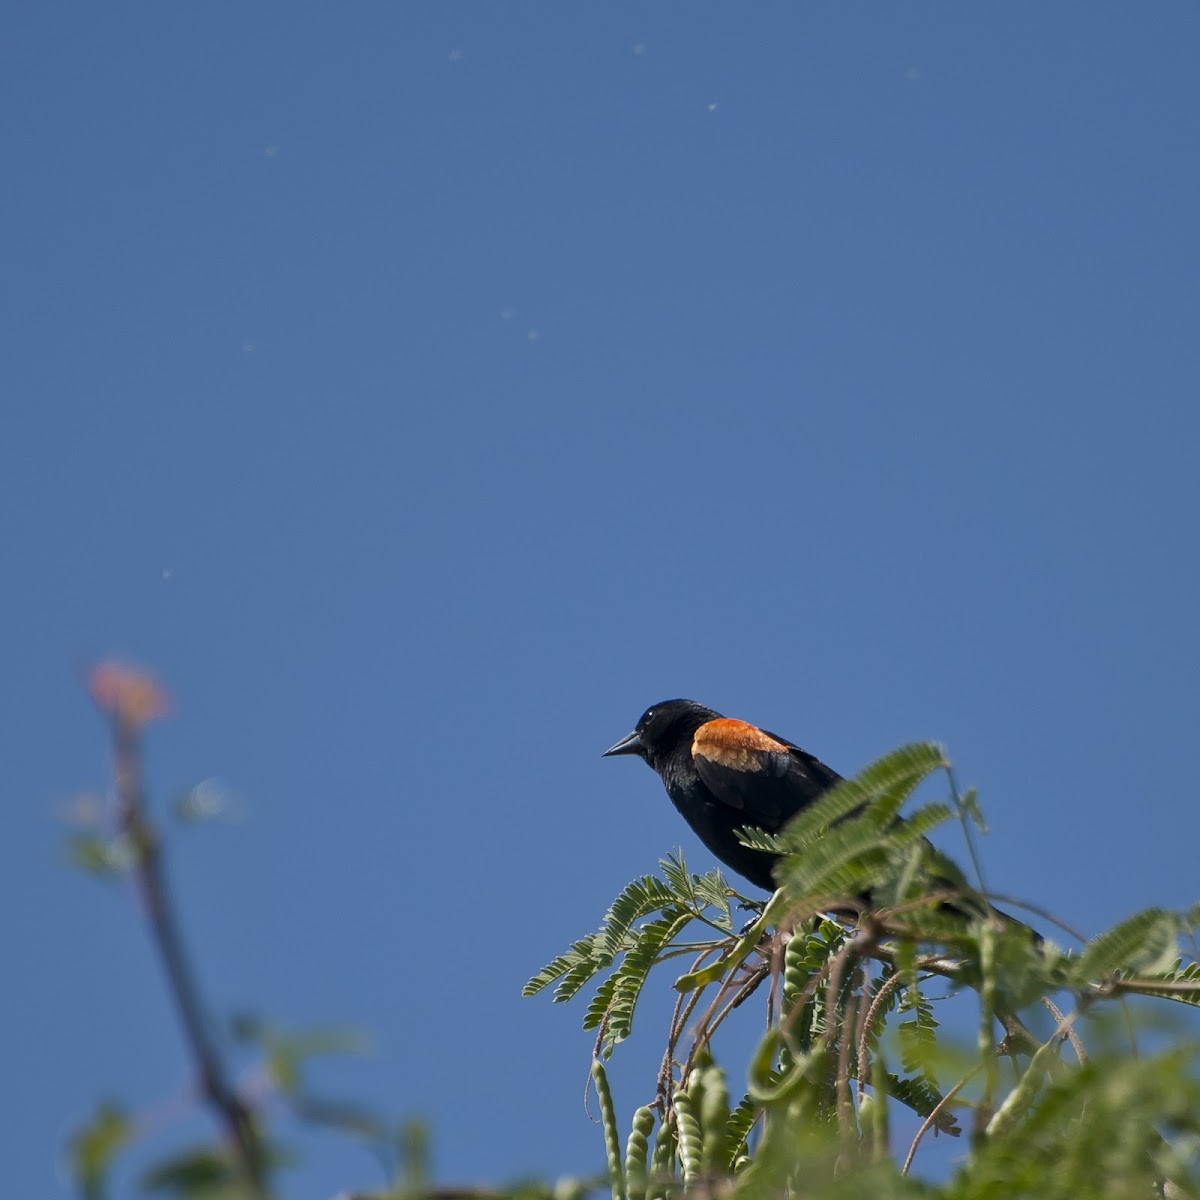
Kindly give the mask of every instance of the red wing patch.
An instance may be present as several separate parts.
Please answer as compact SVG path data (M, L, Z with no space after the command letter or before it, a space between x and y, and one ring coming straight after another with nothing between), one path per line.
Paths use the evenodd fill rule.
M728 718L718 718L705 723L695 733L692 748L693 757L701 757L730 769L744 771L759 771L766 765L768 754L788 753L788 747L747 722Z

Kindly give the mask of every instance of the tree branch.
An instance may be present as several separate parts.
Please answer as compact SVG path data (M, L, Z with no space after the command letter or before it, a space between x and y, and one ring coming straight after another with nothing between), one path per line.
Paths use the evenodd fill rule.
M139 723L136 716L118 706L113 713L116 787L121 828L135 849L135 874L155 942L199 1077L203 1095L226 1130L237 1167L255 1196L266 1197L262 1146L250 1112L229 1083L206 1023L197 985L170 905L159 836L146 815L140 768Z

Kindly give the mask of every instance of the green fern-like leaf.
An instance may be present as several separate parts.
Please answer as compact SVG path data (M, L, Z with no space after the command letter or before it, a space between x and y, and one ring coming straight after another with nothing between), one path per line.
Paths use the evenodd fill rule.
M865 815L881 829L891 828L902 807L922 781L937 770L946 768L948 764L943 748L933 743L917 743L900 749L901 760L884 768L891 776L891 780L877 787ZM886 758L874 766L887 763Z
M945 803L936 802L923 806L889 832L889 845L896 850L904 849L926 836L929 832L949 819L953 814L953 809Z
M1176 958L1170 972L1159 977L1161 981L1166 981L1180 983L1200 983L1200 962L1193 961L1184 966L1182 958Z
M692 913L673 907L657 920L649 923L639 930L637 941L625 955L613 978L614 986L608 1012L608 1022L605 1032L605 1044L609 1049L632 1032L634 1012L638 999L652 968L659 960L659 955L672 941L682 929L694 919Z
M611 904L604 918L599 936L601 953L614 957L627 947L627 936L634 923L643 917L672 903L676 897L673 889L656 876L646 875L627 885Z
M874 809L824 832L820 838L786 860L781 873L781 882L786 883L790 894L798 899L809 896L855 896L871 885L896 873L890 862L906 852L908 847L921 841L929 831L953 816L953 810L944 803L933 803L923 807L902 823L886 828L879 826Z
M886 865L884 835L870 822L860 818L827 831L821 839L806 848L803 852L790 855L779 870L779 881L797 902L809 897L852 897L865 890L870 882Z
M887 1093L923 1118L928 1117L943 1099L941 1093L923 1076L905 1078L889 1072L885 1076ZM934 1127L940 1131L956 1137L960 1135L961 1129L952 1111L948 1107L940 1112L934 1122Z
M611 1006L613 993L617 983L617 977L615 972L599 985L585 1012L583 1023L584 1030L591 1030L599 1027L606 1017Z
M657 877L648 875L630 882L612 902L599 930L573 943L567 952L555 958L525 984L521 995L531 997L555 981L554 1002L563 1002L572 998L600 971L610 966L617 956L631 947L637 939L629 933L634 922L673 903L676 898L672 888Z
M721 928L732 932L734 923L730 902L731 893L735 894L721 872L718 870L693 877L695 893L699 900L709 907L717 910L716 914L709 914L708 919Z
M1194 1006L1200 1006L1200 963L1192 962L1184 966L1182 959L1177 958L1169 971L1153 974L1139 974L1136 978L1123 980L1126 987L1143 995L1154 996ZM1155 983L1166 986L1155 989Z
M989 831L985 816L978 800L977 789L971 786L959 797L958 802L959 809L963 816L973 822L981 834L986 835Z
M748 1153L748 1141L750 1133L762 1110L747 1093L731 1113L726 1127L728 1156L726 1169L732 1169L740 1157Z
M779 855L790 853L791 846L782 835L771 834L757 827L747 826L736 830L735 834L739 842L747 847L764 852Z
M1081 983L1101 979L1117 971L1160 973L1174 957L1179 925L1176 915L1161 908L1150 908L1133 915L1091 941L1077 961L1076 976Z
M659 862L667 883L679 899L686 902L695 901L694 887L691 874L688 869L682 850L676 849Z
M825 830L839 820L876 801L875 823L877 828L884 827L917 785L934 771L948 764L941 747L933 743L914 743L899 748L868 766L853 778L841 781L795 817L782 833L784 843L790 850L800 850L822 837Z
M594 957L594 946L597 935L592 934L573 943L568 951L554 959L531 978L522 989L522 996L533 996L553 982L585 962L591 962Z
M934 1015L932 1004L915 984L906 989L900 1002L900 1011L910 1014L910 1019L901 1022L897 1028L902 1061L905 1071L911 1073L920 1072L930 1083L934 1082L931 1067L932 1059L937 1047L937 1031L939 1023Z
M689 872L682 851L677 850L659 862L666 880L678 901L693 908L697 913L709 907L718 909L718 914L710 914L705 918L731 931L733 923L729 900L730 894L735 894L719 869L702 875Z
M660 918L645 925L638 930L637 939L625 955L616 974L626 979L643 979L658 961L660 952L670 945L678 933L695 918L690 912L673 906L665 910Z
M611 965L612 956L594 951L591 957L582 959L562 976L554 990L554 1002L561 1003L570 1000L599 972Z

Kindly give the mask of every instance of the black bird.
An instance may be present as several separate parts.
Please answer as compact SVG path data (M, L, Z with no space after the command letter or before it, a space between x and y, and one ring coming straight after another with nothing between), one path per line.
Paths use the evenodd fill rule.
M606 751L605 756L632 754L640 756L659 774L674 805L708 849L724 864L767 892L775 889L773 869L780 856L745 847L734 831L752 826L773 834L842 778L838 773L787 740L751 724L726 717L694 701L679 699L656 704L643 714L634 731ZM973 919L991 913L1005 925L1027 931L1033 947L1043 946L1042 936L1021 922L968 894L939 904L940 910ZM1011 1012L998 1012L1013 1046L1031 1054L1040 1044ZM930 884L955 891L963 885L933 874ZM870 906L869 895L860 899Z
M745 847L734 832L748 826L774 833L843 777L790 741L745 722L727 717L692 700L675 699L655 705L644 712L634 731L606 751L605 756L633 754L642 757L660 776L674 805L703 843L723 863L762 889L774 891L773 868L779 856Z

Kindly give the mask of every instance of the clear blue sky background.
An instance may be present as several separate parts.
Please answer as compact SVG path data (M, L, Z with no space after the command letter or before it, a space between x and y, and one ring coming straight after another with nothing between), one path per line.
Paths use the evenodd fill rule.
M6 837L4 1030L8 1193L66 1195L59 1157L66 1133L106 1094L162 1119L189 1079L179 1034L131 899L66 867L60 811L107 777L105 733L73 675L76 660L116 653L155 667L179 699L178 718L153 732L148 766L157 797L216 777L245 817L182 834L171 849L178 898L214 1013L252 1008L288 1026L345 1022L373 1032L375 1055L318 1071L327 1089L431 1120L440 1178L481 1180L599 1168L601 1140L579 1105L590 1044L575 1012L517 998L523 978L596 922L615 890L677 844L709 864L644 766L598 758L650 702L682 694L780 731L847 773L907 738L943 739L993 821L984 852L992 886L1036 898L1093 932L1140 905L1195 901L1199 401L1200 9L1087 2L1050 5L617 4L41 5L11 7L0 40L4 164L2 531ZM317 1136L287 1195L318 1196L380 1180L362 1149ZM619 1097L625 1111L647 1097L661 1021L647 1013ZM151 1152L207 1133L199 1116L152 1141Z

